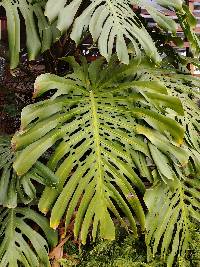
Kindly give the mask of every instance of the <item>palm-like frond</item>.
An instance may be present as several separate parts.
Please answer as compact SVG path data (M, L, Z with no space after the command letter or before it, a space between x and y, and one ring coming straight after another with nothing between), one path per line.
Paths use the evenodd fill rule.
M41 0L37 1L29 0L1 0L0 5L4 8L6 12L9 43L10 57L10 64L11 68L15 68L19 64L20 42L20 13L23 17L25 22L26 28L26 33L27 47L30 60L35 59L39 52L43 52L50 48L50 46L56 37L55 30L53 32L53 25L50 25L47 19L44 15L44 8L46 1ZM37 18L37 23L35 22Z
M18 177L16 173L13 169L14 153L11 148L11 138L6 136L0 136L0 205L5 207L14 208L17 206L17 202L22 202L26 204L32 201L36 196L36 190L33 181L37 181L41 184L48 185L54 187L56 187L57 182L57 178L53 172L46 166L40 162L36 162L29 172L22 177Z
M48 255L48 247L54 247L57 243L57 233L50 228L49 227L48 220L29 208L20 208L10 209L0 208L0 232L1 236L0 251L0 265L3 267L19 267L17 266L29 267L50 266ZM46 237L46 241L37 231L33 229L33 223L42 230Z
M191 219L200 223L200 207L199 190L200 182L198 178L196 179L185 178L182 180L176 180L170 185L174 188L172 190L164 184L159 184L152 188L147 190L144 197L145 202L148 208L149 213L146 218L146 229L147 227L146 243L149 249L149 257L153 254L154 257L158 251L160 245L161 254L162 258L167 259L167 266L172 267L176 256L184 258L190 242L192 242L190 235Z
M130 65L132 74L127 76L128 66L118 65L114 59L105 67L101 59L94 62L88 66L85 62L81 66L72 58L68 58L74 68L74 73L61 77L45 73L36 79L34 96L39 96L52 89L56 89L55 94L48 100L31 105L25 108L22 113L22 131L15 135L12 141L15 148L20 151L13 166L19 175L25 174L47 149L56 144L56 148L49 161L48 166L59 178L58 190L46 188L38 206L45 214L53 206L51 217L51 226L56 228L66 210L66 226L68 225L77 206L74 230L77 237L80 233L82 242L85 244L90 225L93 224L93 238L95 238L98 227L103 238L114 239L114 225L112 220L113 214L121 221L120 208L127 217L136 235L136 223L133 216L133 211L144 230L144 213L135 191L135 187L144 193L145 187L135 170L139 168L141 175L151 179L145 162L146 158L152 158L158 167L156 159L151 157L156 141L161 149L160 154L164 156L162 152L167 145L168 149L166 153L171 154L180 162L188 159L180 147L184 133L182 128L173 120L164 116L166 107L171 107L177 114L182 114L181 104L178 99L172 97L165 101L167 97L167 89L162 83L151 81L134 80L133 68L134 64ZM167 179L171 179L172 170L165 161L159 171ZM150 110L152 105L162 108L163 114ZM153 144L150 153L145 137ZM158 135L163 138L163 142L158 140ZM135 62L135 73L137 73L137 62ZM154 103L157 96L159 100Z
M61 0L57 1L56 6L54 0L48 0L46 7L46 14L51 21L58 17L58 22L57 26L59 30L63 31L68 29L74 21L71 37L77 44L80 40L83 32L88 28L93 38L94 43L98 41L98 46L101 54L108 60L109 60L112 54L114 43L116 44L116 49L119 60L124 63L128 64L129 62L128 50L126 44L127 39L133 44L136 53L140 54L140 46L143 48L147 55L151 57L155 62L160 61L160 58L155 46L149 34L134 12L131 5L136 4L141 7L145 7L159 26L165 30L175 33L176 31L176 23L170 18L164 15L158 8L148 1L142 0L108 0L104 1L96 0L92 1L83 11L81 15L74 20L76 14L83 0L81 0L65 1ZM182 1L177 0L167 4L166 1L157 1L162 5L167 5L168 8L173 8L178 10L182 10Z

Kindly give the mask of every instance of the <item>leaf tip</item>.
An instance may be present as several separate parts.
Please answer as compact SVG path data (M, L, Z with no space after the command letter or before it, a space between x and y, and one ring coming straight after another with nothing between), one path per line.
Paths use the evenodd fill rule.
M48 213L48 209L46 208L42 209L38 209L45 215Z
M52 222L54 223L50 222L50 227L55 230L58 228L59 223L57 222Z

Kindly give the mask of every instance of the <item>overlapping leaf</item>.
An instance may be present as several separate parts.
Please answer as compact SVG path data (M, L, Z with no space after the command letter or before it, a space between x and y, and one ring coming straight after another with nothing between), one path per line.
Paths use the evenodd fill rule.
M39 52L43 52L49 48L55 38L56 38L55 31L53 31L53 25L50 25L47 19L44 15L44 6L46 2L42 0L38 1L28 0L0 0L0 6L3 6L6 12L7 22L7 26L9 42L10 58L10 64L11 68L16 68L19 62L20 42L20 31L21 27L20 20L20 13L23 17L25 22L26 28L26 40L27 48L30 60L35 59ZM37 24L35 18L37 18Z
M46 150L56 144L56 148L49 161L48 166L59 178L58 190L46 188L39 203L39 209L45 213L53 206L50 223L53 228L57 227L62 217L66 213L66 227L77 209L74 228L75 236L81 235L81 241L85 244L90 225L94 224L92 234L94 239L98 228L102 237L112 239L115 235L114 224L112 219L114 214L123 223L119 210L121 209L130 222L133 232L137 234L136 225L133 214L136 215L144 230L144 213L136 194L135 187L144 193L145 187L135 170L137 169L151 181L150 173L146 165L146 158L151 158L156 163L150 152L145 137L154 145L158 144L161 153L168 147L165 153L173 155L178 162L186 161L187 157L179 146L182 142L184 133L182 128L173 120L164 116L166 107L171 107L178 114L182 114L181 103L175 98L169 98L166 102L161 96L167 96L167 88L160 82L135 80L135 75L131 74L126 77L127 68L122 65L117 66L114 59L105 67L101 58L88 66L85 62L81 66L71 58L67 59L74 66L74 73L61 77L45 73L36 79L34 96L39 96L52 89L57 90L50 99L28 106L22 111L22 131L15 135L12 141L15 148L19 151L14 167L19 175L23 175L30 169ZM161 108L164 113L151 110L151 106ZM171 173L165 173L164 167L162 171L167 179L171 179ZM159 134L164 141L156 140ZM155 93L160 101L155 99ZM137 61L135 66L137 70Z
M29 267L50 266L48 255L48 247L52 247L56 246L57 242L57 233L50 228L49 229L49 225L48 220L29 208L18 208L12 209L0 208L0 232L1 236L0 251L0 265L3 267L16 267L20 266L25 267ZM42 230L46 237L46 239L37 231L33 229L34 225Z
M184 116L178 116L173 112L169 112L168 116L175 119L183 126L185 133L184 137L185 143L184 149L188 151L188 155L190 155L191 164L187 167L191 168L187 171L189 175L190 172L200 174L200 144L199 140L200 130L200 109L199 105L200 97L200 93L199 89L200 83L200 79L191 75L187 73L183 74L177 73L176 69L151 69L149 65L145 70L142 70L142 73L146 72L145 73L146 78L152 80L156 79L162 80L168 89L169 94L178 98L179 98L182 104L184 112ZM190 61L191 60L186 58L185 61Z
M184 258L190 241L190 233L191 219L199 221L199 210L200 206L199 199L199 172L200 168L199 143L199 126L200 110L198 105L199 97L199 90L200 80L190 75L177 73L177 69L163 68L151 68L151 63L138 70L138 75L149 80L157 81L158 79L164 83L168 89L170 95L178 97L182 103L184 112L184 116L178 116L173 110L169 111L168 116L177 120L183 127L185 131L183 148L189 157L189 161L182 165L176 164L172 157L163 158L158 149L158 144L150 145L150 149L152 156L157 162L157 170L153 171L154 182L158 182L161 178L165 183L158 185L146 191L144 199L147 205L149 212L146 220L148 233L147 234L146 240L149 251L149 255L154 255L159 252L161 247L161 254L166 260L169 266L173 266L176 257ZM163 173L171 174L173 182L164 178ZM162 139L158 136L157 141ZM163 150L167 151L166 145Z
M12 171L12 166L14 155L12 151L11 152L10 142L10 138L5 136L1 136L0 139L0 205L6 206L9 207L16 207L17 203L17 194L15 188L16 190L16 176Z
M184 258L190 242L192 242L190 235L191 219L197 221L195 222L200 223L200 206L199 191L200 181L197 177L196 179L185 178L182 180L176 180L171 184L172 190L164 184L160 184L146 191L144 199L148 209L149 213L146 218L146 229L147 227L146 243L149 249L149 258L156 255L156 253L160 250L161 255L167 262L167 266L172 267L176 257Z
M59 30L63 31L68 29L73 23L73 28L71 34L71 38L77 43L79 42L84 31L88 28L93 38L94 43L98 41L98 46L101 54L108 60L109 60L112 54L114 45L115 44L116 49L119 60L128 65L129 61L128 50L126 44L127 39L132 43L136 53L140 54L140 49L139 45L143 48L147 55L151 57L155 62L160 61L160 58L155 46L150 36L147 31L133 11L131 5L136 4L141 7L145 7L161 28L174 33L176 32L176 23L170 18L166 16L155 6L151 3L144 0L137 0L133 1L127 0L109 0L103 1L97 0L93 1L83 10L81 15L76 18L74 18L83 0L74 0L70 2L63 0L59 0L55 6L54 0L48 0L46 7L46 14L51 21L58 17L58 22L57 26ZM182 9L182 1L173 1L172 3L168 3L166 7L171 8ZM157 1L162 5L166 5L166 1Z
M36 162L29 172L25 175L19 178L16 173L13 169L14 154L11 148L11 138L6 136L1 136L0 139L0 205L10 208L15 208L18 202L22 202L26 204L32 201L36 196L36 189L33 181L36 181L42 184L54 187L56 187L57 182L57 178L53 172L49 170L50 169L40 162Z

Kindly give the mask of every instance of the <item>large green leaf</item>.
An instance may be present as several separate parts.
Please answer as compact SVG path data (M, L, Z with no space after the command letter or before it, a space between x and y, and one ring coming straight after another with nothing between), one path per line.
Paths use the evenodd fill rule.
M172 189L164 184L159 184L154 187L147 190L144 197L149 212L146 218L146 226L147 230L146 239L146 243L148 247L149 259L151 258L151 255L155 256L158 251L160 252L162 257L167 260L167 266L172 267L176 256L184 259L189 242L192 242L190 234L191 219L197 221L195 222L200 223L200 208L199 189L200 183L199 179L189 178L185 178L182 180L176 180L171 185Z
M20 14L24 19L26 27L26 42L30 61L34 59L39 53L49 49L53 41L55 36L53 30L54 25L50 25L47 19L44 15L44 6L47 1L41 0L37 1L29 0L19 0L21 1L13 0L1 0L0 5L4 8L6 12L7 22L7 26L9 42L10 58L10 62L11 68L16 68L19 62L20 42ZM37 23L35 22L37 18Z
M190 77L189 81L185 81L183 76L179 78L177 75L177 81L175 87L172 83L170 89L172 95L179 97L182 103L184 110L185 115L182 117L177 116L177 119L183 126L185 130L185 140L186 146L189 151L190 157L190 162L189 169L185 170L188 176L189 173L194 174L198 176L200 175L200 138L199 140L200 132L200 108L198 104L200 100L200 94L199 90L200 80L192 77Z
M184 72L180 73L181 68L178 70L172 67L171 65L166 67L166 62L163 62L162 68L158 67L154 68L150 62L146 62L146 59L142 59L142 64L138 65L137 72L138 76L139 76L146 80L146 82L151 81L157 82L159 79L167 89L169 95L175 97L174 102L178 98L182 104L180 107L179 113L181 116L173 112L173 103L170 108L171 110L168 115L168 116L172 118L176 118L178 122L180 122L183 127L185 131L185 140L189 146L197 150L198 151L200 149L198 140L200 125L199 126L200 108L199 104L200 98L200 93L199 89L200 85L200 81L199 77L195 77L188 72ZM185 57L182 57L182 63L184 63L184 66L190 63L197 65L199 61L197 59L193 59ZM161 98L156 95L152 94L152 101L155 100L154 105L156 105L156 100L159 100L159 106L161 103ZM124 69L124 72L128 73L130 69L135 71L134 65ZM163 102L165 98L168 103L169 96L162 96ZM129 62L132 64L132 61Z
M199 213L200 206L199 189L200 161L200 146L199 139L200 129L199 125L200 109L198 105L200 97L199 89L200 79L186 73L181 74L175 69L157 69L147 68L144 72L149 73L149 79L162 80L168 89L170 95L178 97L182 103L184 112L184 116L178 116L172 112L167 115L177 120L182 125L185 130L184 141L184 149L190 157L188 164L183 164L180 169L180 165L174 165L177 173L180 180L175 179L173 183L168 182L168 186L165 184L160 184L148 190L145 195L144 199L149 210L149 214L146 220L146 224L148 232L146 237L146 241L149 251L149 255L159 253L166 259L168 266L173 266L176 257L180 258L184 258L189 247L189 243L192 242L190 234L191 221L199 223L200 218Z
M133 4L137 4L138 6L146 8L150 14L162 29L175 33L176 31L176 23L170 18L166 16L155 6L151 3L144 0L108 0L104 1L100 0L94 0L83 10L81 15L77 17L76 16L78 10L83 1L81 0L74 0L70 1L62 0L57 1L55 6L55 0L48 0L45 13L52 22L58 17L58 21L57 28L62 31L68 30L73 23L71 38L77 43L79 42L83 33L88 27L94 42L98 42L98 46L101 54L108 60L109 60L112 54L114 45L115 44L116 49L119 60L127 64L129 63L129 59L128 50L126 44L127 39L132 43L135 51L138 55L140 52L140 48L139 43L149 57L151 57L156 62L160 61L160 57L150 36L145 28L136 15L131 7ZM171 8L182 9L182 1L172 1L175 3L168 3L166 7ZM166 4L166 1L157 1L162 5Z
M50 266L48 255L48 247L52 247L56 246L57 242L57 233L50 228L49 227L48 220L34 211L29 208L20 208L10 209L0 208L0 231L1 235L0 252L0 266L5 267L16 267L20 266L25 267L29 267ZM38 231L38 227L42 230L46 237L46 241ZM34 231L34 226L36 227Z
M168 89L168 93L172 96L175 96L181 101L184 112L184 116L180 116L176 114L171 110L168 114L169 117L177 120L183 127L185 132L184 137L184 149L190 157L191 163L189 167L191 169L186 171L200 174L200 143L199 139L200 131L200 106L199 108L200 94L199 88L200 84L200 79L189 74L185 73L180 74L176 69L164 69L156 68L154 69L149 66L147 68L142 70L137 70L140 74L144 73L147 80L159 80L163 82ZM185 64L186 64L192 60L188 58L184 58ZM187 165L181 164L185 167ZM195 169L193 171L191 167Z
M170 149L165 152L161 141L157 148L169 155L173 154L177 161L187 160L187 155L180 156L182 149L178 148L182 143L184 132L177 122L165 116L164 108L170 107L173 102L176 114L182 114L180 102L174 98L170 98L166 102L161 98L160 104L163 109L163 114L154 109L159 105L159 100L154 104L153 97L149 94L154 91L158 96L167 94L167 89L159 82L135 80L135 74L125 75L124 65L117 65L114 59L106 67L101 59L88 66L84 61L81 66L71 58L67 59L74 66L74 73L70 74L65 77L60 77L50 74L42 75L36 79L34 96L39 96L50 90L55 89L55 94L49 99L26 107L22 112L22 130L13 137L12 144L18 151L14 167L19 175L24 175L47 150L56 144L56 148L49 161L48 166L59 178L58 189L46 188L39 203L40 210L45 213L53 206L50 222L53 228L57 227L62 217L66 213L66 226L68 225L77 207L74 229L76 238L80 233L82 242L85 243L90 224L93 223L93 237L94 239L99 228L102 237L111 239L115 236L113 223L111 214L116 216L121 220L120 208L127 217L136 235L136 223L132 214L136 215L144 230L144 213L135 191L135 186L144 194L145 187L140 177L135 171L138 167L141 174L150 175L146 168L146 158L150 158L156 162L152 157L147 144L147 140L153 144L159 133ZM163 173L167 179L171 179L171 173ZM150 181L152 177L147 177Z

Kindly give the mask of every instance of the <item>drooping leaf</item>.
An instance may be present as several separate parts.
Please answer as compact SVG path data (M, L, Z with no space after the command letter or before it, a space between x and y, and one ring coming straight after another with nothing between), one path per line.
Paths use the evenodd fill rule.
M20 22L21 18L20 16L21 14L25 22L26 30L26 43L30 61L31 60L35 59L39 52L43 52L49 48L54 40L53 27L55 28L55 25L50 25L47 19L44 15L44 6L47 2L42 0L37 1L29 0L19 0L21 1L13 0L1 0L0 5L5 9L6 13L7 21L7 26L9 43L10 59L10 68L16 68L19 62L20 44L20 28L21 30ZM36 24L35 16L38 19Z
M192 242L190 234L191 219L196 221L196 223L200 223L200 213L199 188L200 182L198 178L185 178L182 180L176 180L171 184L171 188L164 184L159 184L152 188L147 190L144 197L149 212L146 218L146 226L147 230L146 239L146 243L149 249L149 259L154 256L159 252L166 261L169 267L173 266L176 257L184 258L190 242Z
M48 255L48 247L54 247L57 243L57 233L50 228L49 225L48 220L36 212L29 208L20 208L10 209L0 208L0 231L1 235L0 252L0 265L3 267L19 267L17 266L29 267L50 266ZM46 239L37 231L33 229L33 223L42 230L46 237Z
M169 31L175 34L177 26L175 22L170 18L166 16L151 2L147 2L144 0L108 0L104 1L96 0L91 2L82 12L77 18L77 12L83 1L81 0L73 0L69 2L65 0L58 0L56 6L53 0L48 0L45 13L50 20L52 21L58 18L58 22L57 26L59 30L64 31L68 30L71 25L73 25L71 37L78 44L84 31L88 30L88 27L94 42L98 42L98 46L101 54L109 61L115 45L117 54L120 61L126 64L129 64L129 57L126 42L127 38L131 42L136 53L136 54L140 54L140 47L138 46L138 42L149 57L156 62L160 62L160 57L150 36L147 31L134 12L131 6L134 4L147 9L150 14L162 29ZM167 3L167 8L174 8L177 10L182 10L182 1L173 1L173 3ZM157 1L161 5L166 5L166 1Z
M21 177L18 177L16 173L13 169L13 163L15 156L12 150L11 145L11 138L8 136L0 136L0 205L10 208L15 208L18 202L22 202L26 204L32 201L36 196L36 189L34 183L36 181L43 185L50 186L55 188L57 184L58 180L54 173L50 169L40 162L36 162L28 173Z

